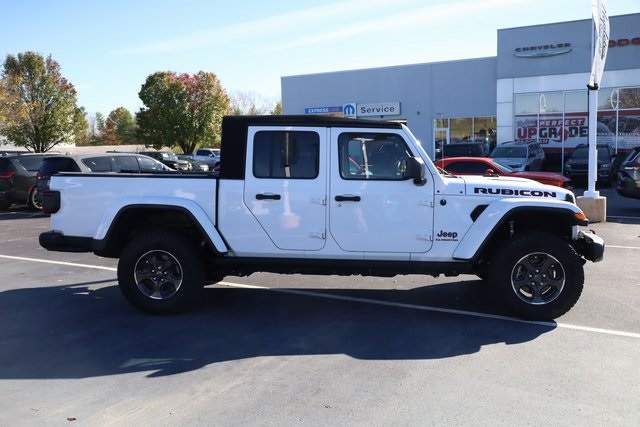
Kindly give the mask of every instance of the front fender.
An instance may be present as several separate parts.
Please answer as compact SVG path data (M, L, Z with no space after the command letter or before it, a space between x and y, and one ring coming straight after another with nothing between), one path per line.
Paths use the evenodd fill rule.
M152 197L146 196L143 198L131 197L119 199L110 204L101 217L93 237L94 241L105 241L106 238L111 228L117 221L117 217L127 210L141 208L147 208L178 209L188 214L196 223L210 240L216 250L220 253L227 253L228 249L212 220L201 207L197 203L190 199L167 197Z
M571 225L588 225L583 213L576 205L563 201L550 199L514 198L505 198L494 202L488 205L477 218L454 250L453 258L459 260L472 260L490 239L492 234L496 232L502 224L509 220L515 214L525 212L539 213L541 220L559 215L566 217Z

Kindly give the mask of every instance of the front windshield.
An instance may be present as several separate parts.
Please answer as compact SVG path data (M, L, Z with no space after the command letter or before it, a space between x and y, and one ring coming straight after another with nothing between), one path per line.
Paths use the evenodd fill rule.
M169 153L163 152L162 155L163 159L170 160L178 160L177 156L173 153Z
M492 161L491 164L493 168L501 171L504 173L513 173L514 171L515 170L506 165L501 163L498 161Z
M584 159L589 157L589 151L588 147L581 147L575 149L571 157L575 159ZM604 160L608 158L608 150L605 148L597 148L597 155L598 159Z
M496 147L490 157L511 158L526 158L526 147L501 147Z

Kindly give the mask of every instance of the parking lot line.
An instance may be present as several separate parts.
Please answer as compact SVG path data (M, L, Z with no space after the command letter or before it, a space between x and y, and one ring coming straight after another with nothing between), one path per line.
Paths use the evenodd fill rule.
M640 247L626 246L610 245L606 245L606 248L610 248L625 249L640 250Z
M391 307L459 315L506 321L559 328L616 336L640 339L640 333L598 328L562 323L535 321L530 321L507 316L429 306L411 304L354 297L317 292L298 289L280 288L274 288L252 285L241 284L223 281L217 284L234 288L257 289L290 294L361 303ZM0 258L22 261L45 263L110 271L118 271L113 267L106 267L86 264L47 260L5 255L0 255Z
M0 255L0 258L23 261L43 263L62 265L68 266L88 268L95 269L111 271L117 271L117 269L112 267L107 267L92 265L76 263L38 259L22 257L13 256L5 255Z

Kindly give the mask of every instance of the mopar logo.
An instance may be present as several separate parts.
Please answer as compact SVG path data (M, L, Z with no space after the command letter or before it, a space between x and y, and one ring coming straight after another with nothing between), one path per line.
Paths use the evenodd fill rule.
M356 104L354 103L348 103L343 106L343 113L344 117L348 117L355 118L356 116Z

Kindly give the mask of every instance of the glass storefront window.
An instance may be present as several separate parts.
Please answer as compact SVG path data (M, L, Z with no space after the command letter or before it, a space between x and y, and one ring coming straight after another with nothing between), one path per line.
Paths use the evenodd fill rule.
M450 121L450 139L451 143L461 142L466 141L471 141L473 134L473 118L451 118Z
M564 99L563 92L547 92L545 93L541 93L539 98L540 102L540 113L553 113L560 112L560 113L564 111Z
M588 110L588 94L586 90L579 91L573 91L565 93L565 112L583 112Z
M434 119L433 122L433 127L436 128L448 128L449 126L449 119L447 118L441 118L439 119Z
M614 110L618 108L619 101L618 100L618 89L612 88L605 88L599 90L598 95L598 111L607 110Z
M515 103L514 108L516 114L523 114L538 113L539 109L539 93L532 93L530 94L519 94L515 95Z
M640 88L623 88L619 90L619 101L620 103L619 108L621 109L640 108Z

